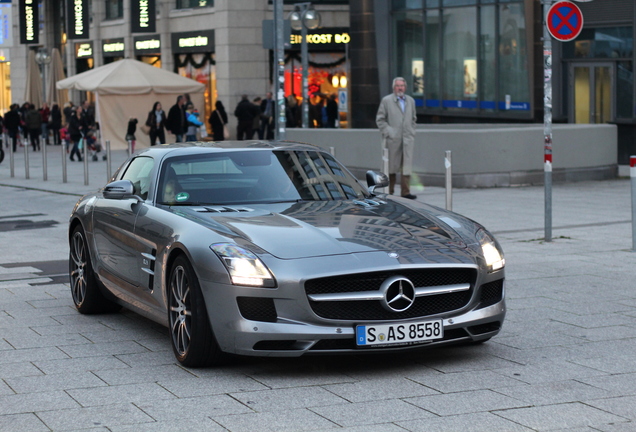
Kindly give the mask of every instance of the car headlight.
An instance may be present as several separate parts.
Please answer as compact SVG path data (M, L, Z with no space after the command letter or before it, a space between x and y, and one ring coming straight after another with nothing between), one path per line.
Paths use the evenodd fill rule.
M218 243L210 246L211 250L214 251L221 260L229 273L232 283L236 285L254 286L271 288L276 286L274 278L263 262L254 254L250 251L237 245L228 243Z
M505 260L503 252L501 248L494 238L487 232L483 229L479 229L476 234L476 237L481 247L489 272L491 272L503 268L505 264Z

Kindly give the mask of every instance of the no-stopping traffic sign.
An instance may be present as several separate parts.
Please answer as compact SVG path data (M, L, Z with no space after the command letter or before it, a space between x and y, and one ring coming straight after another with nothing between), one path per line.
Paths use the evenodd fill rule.
M546 20L546 25L550 34L556 39L563 42L571 41L579 35L583 27L583 17L581 11L577 5L569 1L558 1L551 6L547 13Z

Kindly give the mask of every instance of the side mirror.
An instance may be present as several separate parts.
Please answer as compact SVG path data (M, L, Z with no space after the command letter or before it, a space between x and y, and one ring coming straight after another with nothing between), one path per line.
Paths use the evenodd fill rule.
M381 188L385 187L389 185L389 179L387 175L383 173L370 170L366 174L366 178L369 191L370 194L375 195L375 188Z
M104 198L108 199L112 199L119 200L127 198L136 198L139 202L142 199L134 194L134 187L133 183L129 180L119 180L110 183L105 186L103 190L103 194Z

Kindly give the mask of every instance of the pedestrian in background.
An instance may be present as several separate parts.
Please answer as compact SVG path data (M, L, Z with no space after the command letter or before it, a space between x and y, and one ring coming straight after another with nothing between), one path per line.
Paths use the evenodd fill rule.
M131 117L128 122L125 137L126 141L130 142L131 148L131 153L134 153L135 149L136 139L135 132L136 134L136 126L138 122L137 118Z
M336 121L338 118L339 113L338 108L338 103L336 99L336 94L332 93L327 99L326 108L327 121L326 128L336 128Z
M228 122L228 118L224 106L220 100L217 100L215 104L215 109L212 113L209 118L209 122L212 129L213 139L215 141L222 141L226 139L224 131Z
M251 102L249 100L247 95L242 95L241 99L236 108L234 114L238 118L237 133L237 140L242 140L251 139L253 132L253 125L255 116L260 116L260 108L256 106Z
M160 144L166 143L165 134L166 115L162 108L161 103L158 101L154 103L151 111L149 112L145 125L149 127L150 146L154 146L158 137Z
M42 126L41 116L39 112L36 108L34 104L30 104L25 116L26 129L28 132L29 138L34 152L40 150L40 136L42 132Z
M261 112L261 124L260 128L259 137L261 139L271 140L274 139L274 132L273 125L274 127L275 104L273 98L272 92L267 92L265 99L263 99L260 106Z
M193 103L186 104L186 118L187 122L186 141L197 141L197 134L199 127L204 124L198 119L199 115L198 111L194 109Z
M75 113L70 118L68 129L68 134L70 138L73 143L72 149L70 153L70 160L74 162L74 155L77 155L79 161L83 161L79 146L81 140L88 130L88 127L82 114L82 107L78 105L75 109Z
M256 132L258 139L262 139L261 130L261 120L262 114L260 106L261 106L261 98L257 97L253 99L253 104L258 107L258 112L254 111L254 117L252 127L252 135L247 139L253 139Z
M56 102L53 102L49 119L49 126L52 132L54 145L60 145L61 143L60 136L59 132L62 126L62 113L59 106Z
M5 114L4 119L4 126L7 130L9 136L12 142L12 151L16 153L16 150L19 138L20 116L18 111L19 105L15 103L10 106L10 110Z
M416 199L416 196L410 193L410 178L412 171L412 164L416 123L416 116L415 103L413 98L405 94L406 88L406 79L397 76L393 81L393 93L384 97L381 102L376 117L376 123L383 137L385 144L389 151L389 193L393 195L397 174L401 173L401 196L410 199Z
M49 128L50 110L47 103L43 102L42 106L39 111L41 118L41 129L42 139L45 145L49 145Z
M71 101L65 103L63 108L64 120L64 125L68 126L71 118L75 113L75 110Z
M175 142L183 142L183 137L187 129L187 125L184 105L186 100L184 95L178 95L176 102L169 110L166 125L166 129L175 136Z

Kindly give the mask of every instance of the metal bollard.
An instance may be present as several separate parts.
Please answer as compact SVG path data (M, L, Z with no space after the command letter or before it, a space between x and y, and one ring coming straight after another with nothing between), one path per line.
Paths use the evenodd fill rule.
M632 251L636 251L636 189L636 156L632 155L630 158L630 171L631 183L632 205L632 238L633 242Z
M89 185L88 168L88 145L86 141L84 139L82 151L83 149L83 153L84 173L84 185Z
M329 151L331 155L335 157L335 147L329 147Z
M29 170L29 145L28 140L25 140L24 150L25 154L25 179L30 179Z
M128 146L128 150L127 148L128 153L128 157L130 158L132 154L132 142L131 140L127 140Z
M62 173L63 183L67 183L67 160L66 156L67 152L67 144L66 140L62 140L61 150L62 152Z
M106 140L105 143L106 150L107 164L107 182L110 181L111 177L112 170L111 159L111 155L110 140Z
M41 148L42 148L43 168L43 181L47 181L48 180L47 171L47 148L46 141L42 139L42 144Z
M10 174L11 178L15 178L15 164L13 146L13 140L12 138L9 144L10 165Z
M451 151L445 151L445 162L446 176L445 180L446 190L446 210L452 211L452 172L451 155Z
M389 173L389 152L388 148L384 147L382 153L382 172L388 175Z

